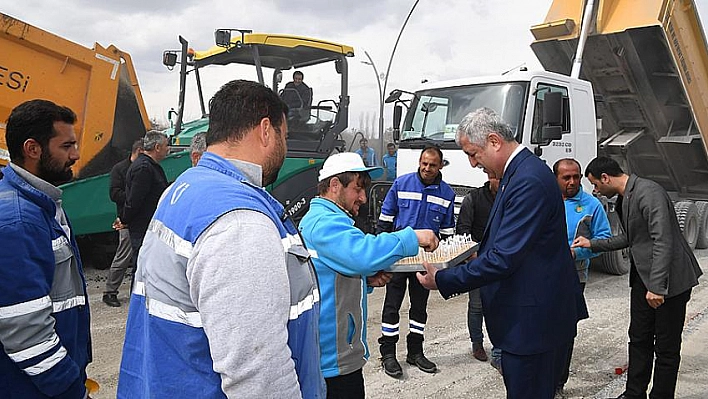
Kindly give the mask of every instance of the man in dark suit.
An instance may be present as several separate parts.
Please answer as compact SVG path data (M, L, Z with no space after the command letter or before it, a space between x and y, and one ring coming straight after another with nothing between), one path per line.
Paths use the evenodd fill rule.
M647 398L646 393L652 374L652 362L654 362L651 398L673 398L675 389L680 360L681 336L684 324L687 303L690 298L692 288L698 284L698 278L702 273L697 261L681 232L671 199L663 188L653 181L624 173L616 161L605 157L598 157L590 162L585 174L596 190L607 197L619 195L616 208L619 214L624 234L604 239L590 240L579 236L573 243L573 247L591 248L594 253L630 247L630 295L629 360L625 392L617 399Z
M554 355L574 338L578 320L587 316L566 234L564 203L555 178L549 167L541 160L515 141L512 129L493 111L484 107L467 115L459 125L456 140L468 156L471 166L483 168L490 176L501 178L500 185L476 258L461 267L439 270L426 263L426 274L419 273L418 278L427 289L438 289L445 299L481 287L481 294L489 335L494 346L502 350L503 376L508 398L549 399L554 398Z

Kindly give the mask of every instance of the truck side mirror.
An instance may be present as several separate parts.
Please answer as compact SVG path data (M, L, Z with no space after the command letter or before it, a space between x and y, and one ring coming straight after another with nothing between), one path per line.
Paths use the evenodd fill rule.
M396 89L392 91L391 92L388 97L383 101L386 103L390 103L398 101L403 93L402 92L401 90Z
M174 109L175 108L170 108L170 109L168 112L168 119L170 123L170 127L174 127L174 123L172 118L174 114L175 118L178 114Z
M177 62L177 56L176 52L170 51L165 51L163 54L163 65L164 65L171 68L175 66Z
M542 141L548 141L557 140L562 138L562 114L563 102L562 93L558 92L546 92L543 101L543 114Z
M393 138L395 142L398 142L400 138L400 124L402 117L402 108L399 104L394 107L393 118Z
M433 103L428 101L428 102L423 103L421 106L421 111L425 113L429 113L435 111L437 107L437 103Z
M226 29L219 29L215 31L215 42L217 46L222 47L227 47L227 48L231 46L231 31Z

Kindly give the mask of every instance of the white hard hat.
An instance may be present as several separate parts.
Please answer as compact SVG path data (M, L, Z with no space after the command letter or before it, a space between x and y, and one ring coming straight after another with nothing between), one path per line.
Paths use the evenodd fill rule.
M325 162L319 173L319 181L322 181L332 176L346 172L369 172L375 170L380 170L383 168L377 166L371 167L366 167L362 159L358 154L350 152L346 152L344 153L340 153L330 156Z

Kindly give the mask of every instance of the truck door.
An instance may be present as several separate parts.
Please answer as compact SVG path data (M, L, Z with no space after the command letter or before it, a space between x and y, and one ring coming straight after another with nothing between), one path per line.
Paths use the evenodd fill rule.
M545 95L550 92L561 92L563 97L562 122L562 129L563 135L561 139L550 142L547 146L543 147L542 157L550 167L558 159L575 157L575 140L574 135L568 134L571 130L570 103L568 95L568 88L557 84L542 83L538 83L535 89L534 99L533 118L530 140L531 147L535 147L541 144L546 144L541 142L541 134L543 123L543 111Z

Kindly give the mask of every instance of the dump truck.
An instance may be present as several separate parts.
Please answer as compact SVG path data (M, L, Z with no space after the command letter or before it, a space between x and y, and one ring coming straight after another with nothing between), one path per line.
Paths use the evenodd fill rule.
M287 156L276 181L265 188L284 205L286 213L297 223L309 208L309 201L316 195L317 175L325 160L335 149L343 151L344 143L339 134L347 128L349 103L347 58L354 56L354 49L350 46L323 40L286 34L254 33L249 30L218 29L214 32L216 45L201 51L190 48L187 40L180 36L180 50L166 50L163 54L163 64L172 70L179 64L179 96L177 110L172 113L175 117L174 126L166 131L174 151L181 151L190 145L193 135L208 130L208 109L202 82L221 67L239 65L254 68L257 81L268 86L282 97L287 88L281 85L285 71L304 71L305 76L312 76L316 73L320 81L328 81L336 90L327 94L317 86L311 89L311 104L301 103L291 109L287 118L288 123ZM199 118L185 122L185 101L187 93L189 75L193 75L196 89L196 95L201 113ZM178 160L162 162L183 170L190 166L189 156ZM270 81L266 81L265 71L271 71ZM310 74L309 70L317 71Z
M480 170L470 170L466 156L453 141L460 120L469 112L482 106L494 109L513 129L519 142L533 150L551 165L559 158L572 157L585 165L598 154L615 158L627 172L651 179L662 185L672 196L683 233L691 247L708 248L708 117L706 113L708 97L708 52L704 33L693 0L554 0L544 23L530 28L536 40L530 45L546 71L529 71L523 68L501 75L426 83L413 93L395 89L386 101L394 103L394 135L399 139L398 164L400 174L416 171L420 149L429 144L440 145L448 165L443 169L445 180L453 185L460 198L471 187L479 187L487 178ZM609 273L624 274L629 270L628 252L624 250L603 254L592 265ZM620 224L612 201L605 201L613 233L619 233ZM384 183L372 191L374 207L386 190ZM402 105L408 108L401 127Z
M596 136L599 154L613 158L627 171L655 181L665 188L674 201L677 215L685 237L691 247L708 248L708 96L708 48L704 32L694 0L642 0L640 5L637 1L627 0L564 1L554 0L544 22L531 28L536 40L531 46L537 57L546 70L564 74L572 73L574 63L580 79L591 82L597 101L598 130ZM585 34L581 28L583 21L588 25Z
M72 167L77 180L63 186L63 205L70 219L86 262L99 267L109 267L111 250L115 250L116 238L111 226L116 214L116 209L108 194L109 178L107 174L113 165L127 156L134 141L143 136L150 125L131 56L112 45L105 47L97 43L90 49L4 14L0 15L0 167L10 162L5 140L5 122L13 108L25 101L40 98L70 107L77 115L76 133L80 158Z

